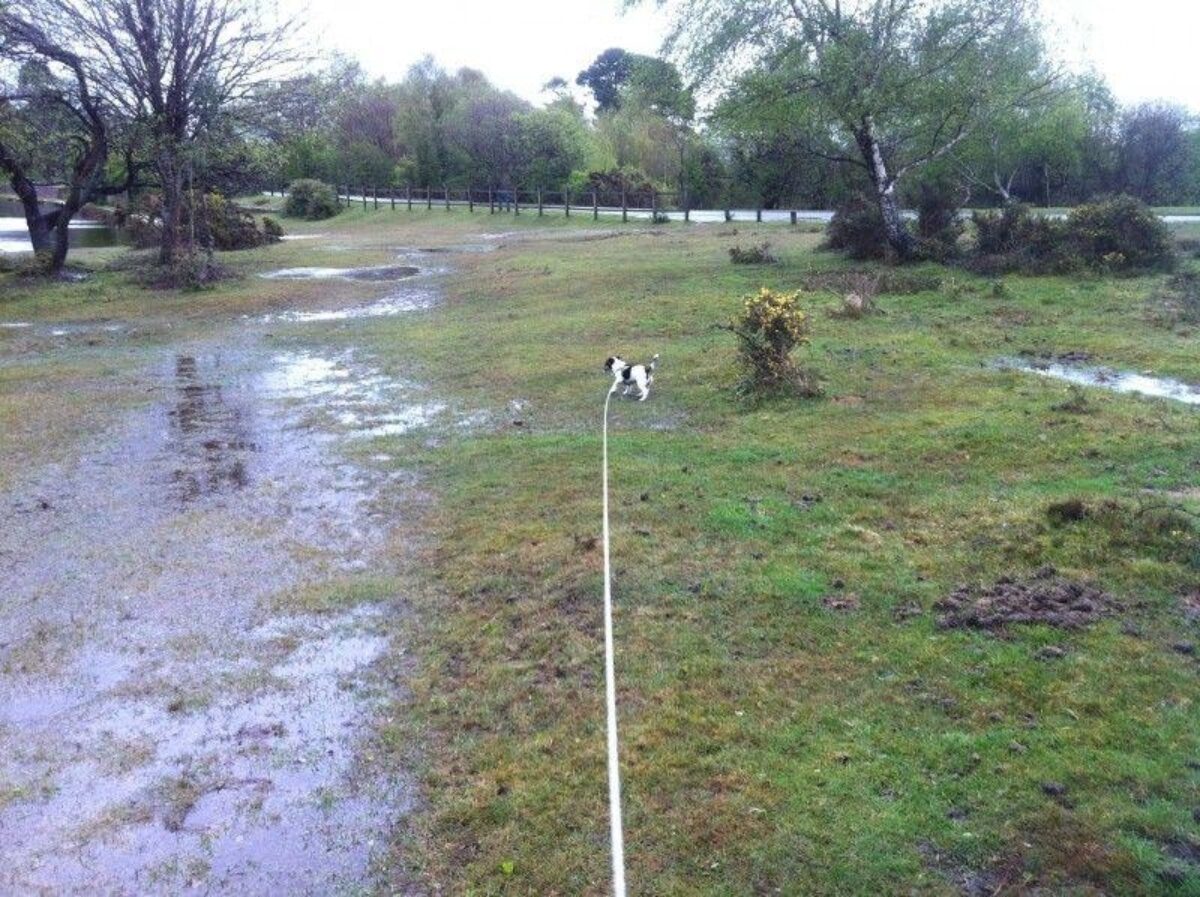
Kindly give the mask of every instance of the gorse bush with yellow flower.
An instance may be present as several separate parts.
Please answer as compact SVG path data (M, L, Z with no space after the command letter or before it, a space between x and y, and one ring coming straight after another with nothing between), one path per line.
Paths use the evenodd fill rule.
M812 397L820 392L818 379L813 371L798 366L792 357L793 350L810 342L811 318L800 308L801 292L778 292L765 287L744 300L742 308L728 326L738 339L739 364L744 373L737 390L744 395L767 395L785 393Z

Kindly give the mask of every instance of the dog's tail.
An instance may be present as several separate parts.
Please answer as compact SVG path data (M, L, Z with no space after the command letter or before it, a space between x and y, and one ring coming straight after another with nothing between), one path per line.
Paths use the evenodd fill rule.
M656 368L660 356L656 353L653 357L647 369L649 373L653 373Z

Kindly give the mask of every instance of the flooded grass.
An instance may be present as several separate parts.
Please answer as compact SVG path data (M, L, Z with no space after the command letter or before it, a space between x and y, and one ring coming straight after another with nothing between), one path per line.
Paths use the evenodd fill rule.
M1200 385L1183 382L1169 378L1155 377L1148 373L1138 373L1093 366L1050 361L1029 361L1018 359L1003 359L996 364L1002 370L1017 370L1063 381L1081 386L1088 386L1126 394L1133 394L1150 398L1160 398L1192 405L1200 405Z

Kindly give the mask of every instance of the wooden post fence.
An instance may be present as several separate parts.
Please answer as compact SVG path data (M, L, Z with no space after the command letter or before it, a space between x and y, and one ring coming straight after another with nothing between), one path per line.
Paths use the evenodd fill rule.
M570 198L569 189L563 191L563 198L565 217L570 218Z
M467 187L468 211L473 214L474 210L473 191L471 187Z
M425 189L426 199L427 211L431 211L432 207L432 192L431 188L427 186Z
M543 194L540 187L536 192L538 211L538 216L542 217L544 213L543 198Z
M593 220L598 220L598 198L597 191L593 190L592 193L592 198Z
M623 223L628 221L627 195L624 188L622 188L621 195L622 219Z
M451 209L450 192L447 185L443 186L444 199L444 203L445 211L449 212Z
M797 222L797 214L796 210L790 210L790 222L792 226L796 226Z
M406 197L407 211L412 212L412 193L411 182L406 185Z
M366 185L363 185L362 190L362 206L364 210L367 208L367 189Z
M519 215L519 191L515 186L512 192L513 206L513 212L514 216Z

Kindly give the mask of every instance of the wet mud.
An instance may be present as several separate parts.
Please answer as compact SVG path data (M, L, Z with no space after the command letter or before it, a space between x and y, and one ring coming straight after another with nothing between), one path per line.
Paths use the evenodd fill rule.
M357 350L279 350L262 325L237 329L166 347L142 374L148 401L134 412L107 412L98 391L93 439L70 461L35 467L0 497L0 830L0 894L327 894L361 892L379 875L397 876L381 867L389 829L413 807L413 782L376 762L369 743L385 692L394 695L397 625L405 611L403 594L319 615L279 609L281 596L351 576L395 573L394 527L422 501L414 476L380 452L352 463L346 451L360 440L472 422L420 383L392 375ZM372 299L366 282L363 302L349 309L278 315L275 320L348 322L416 307L415 295L437 299L433 285ZM391 266L353 280L406 279L415 268Z

